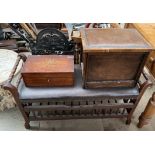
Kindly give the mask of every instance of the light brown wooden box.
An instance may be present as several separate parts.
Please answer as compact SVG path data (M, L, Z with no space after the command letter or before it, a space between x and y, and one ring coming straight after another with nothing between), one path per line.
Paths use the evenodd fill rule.
M74 82L74 57L69 55L70 56L62 55L32 55L28 57L23 67L21 72L24 82L27 87L41 86L42 87L49 87L47 86L54 87L73 86Z

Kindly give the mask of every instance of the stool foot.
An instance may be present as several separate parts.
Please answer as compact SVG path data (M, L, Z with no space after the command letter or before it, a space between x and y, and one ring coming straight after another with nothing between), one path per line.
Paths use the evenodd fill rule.
M30 125L29 122L25 122L25 127L26 129L30 129Z
M127 119L126 121L126 125L130 125L131 121L131 119Z

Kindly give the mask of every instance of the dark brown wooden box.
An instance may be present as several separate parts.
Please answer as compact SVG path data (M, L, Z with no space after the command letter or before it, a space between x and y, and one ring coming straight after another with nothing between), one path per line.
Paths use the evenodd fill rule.
M53 87L73 86L74 82L74 58L73 56L63 55L31 55L30 57L29 55L23 67L21 72L24 82L27 87L32 87L36 86L49 87L47 86Z
M81 34L83 49L83 74L84 88L92 88L115 87L134 87L136 84L139 78L145 63L147 57L149 53L152 49L151 45L134 29L82 29Z

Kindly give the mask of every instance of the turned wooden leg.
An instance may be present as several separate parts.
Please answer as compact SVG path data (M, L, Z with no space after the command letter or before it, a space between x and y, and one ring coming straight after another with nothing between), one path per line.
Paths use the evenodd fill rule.
M126 125L130 125L131 121L131 119L127 119L126 121Z
M26 129L30 129L30 124L29 123L31 122L25 122L25 127Z
M143 111L139 118L139 123L137 124L138 128L142 128L143 126L148 124L149 122L149 121L155 113L155 92L154 92L147 105L144 111L144 113Z

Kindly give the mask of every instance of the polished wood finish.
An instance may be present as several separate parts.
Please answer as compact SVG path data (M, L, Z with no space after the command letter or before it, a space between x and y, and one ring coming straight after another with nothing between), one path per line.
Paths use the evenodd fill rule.
M62 56L58 55L30 55L32 56L28 56L27 60L22 69L21 73L24 80L26 86L30 87L37 86L50 86L54 87L59 86L73 86L74 80L74 58L73 56L69 56L63 55Z
M148 55L152 47L136 30L132 29L82 29L81 34L83 49L83 70L84 88L93 88L114 87L133 87L136 85L141 73Z

